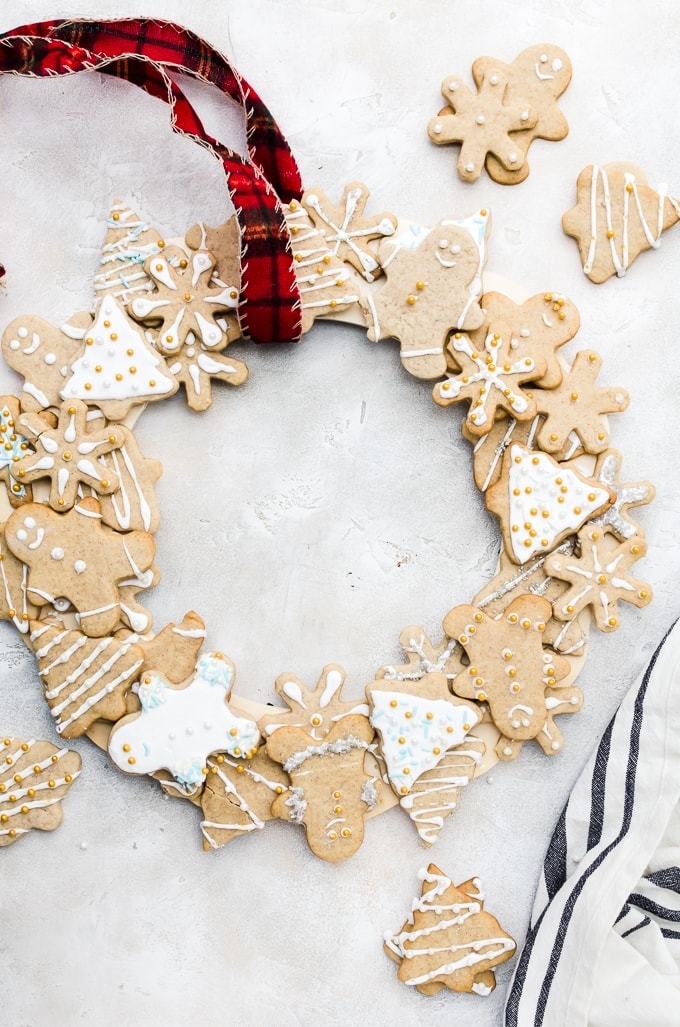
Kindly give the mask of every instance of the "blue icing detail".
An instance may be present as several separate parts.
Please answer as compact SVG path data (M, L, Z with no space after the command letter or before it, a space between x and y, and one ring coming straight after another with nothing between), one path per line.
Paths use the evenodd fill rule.
M202 765L195 759L180 766L175 766L173 775L179 783L189 790L193 791L200 784L204 781L204 776L202 772Z
M218 685L228 690L232 683L232 669L230 665L224 661L206 654L199 660L196 669L199 675L212 686Z
M163 704L167 701L168 686L160 677L153 676L150 681L140 686L139 691L139 697L143 710L147 712Z
M150 752L150 748L148 744L146 743L142 743L145 756L149 756Z

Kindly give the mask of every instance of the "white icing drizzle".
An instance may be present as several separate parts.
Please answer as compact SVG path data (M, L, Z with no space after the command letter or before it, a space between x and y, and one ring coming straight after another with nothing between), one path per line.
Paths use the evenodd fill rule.
M305 205L313 210L317 216L329 229L325 235L326 242L330 244L331 254L336 257L342 244L348 247L360 264L363 276L371 283L375 278L375 272L379 270L379 264L376 258L367 253L356 244L355 239L374 235L391 236L395 231L394 225L390 219L384 218L379 224L366 227L350 227L357 211L364 192L361 188L356 187L347 191L345 198L345 207L341 223L337 224L333 219L322 207L317 194L306 194L304 198Z
M465 354L476 367L475 371L467 375L465 383L460 378L450 378L436 386L436 391L443 400L455 401L463 389L478 382L483 383L484 390L480 390L479 404L473 403L468 414L468 420L477 427L486 424L490 416L487 406L488 401L496 399L499 392L519 415L529 409L529 402L522 392L512 387L512 377L518 375L524 375L534 370L535 364L533 358L523 357L510 364L497 365L496 360L498 355L497 348L500 339L497 333L489 332L486 337L483 354L474 349L469 339L463 334L455 334L451 344L454 350Z

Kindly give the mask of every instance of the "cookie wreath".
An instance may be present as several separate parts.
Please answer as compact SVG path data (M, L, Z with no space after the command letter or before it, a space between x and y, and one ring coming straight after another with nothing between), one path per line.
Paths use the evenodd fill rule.
M364 816L397 801L407 810L425 843L434 841L462 788L494 758L512 759L530 739L552 756L562 747L554 716L579 710L583 698L574 683L586 645L585 608L594 607L599 628L617 628L619 599L644 606L652 590L627 574L631 563L645 553L644 539L628 508L652 499L652 486L618 483L619 455L610 449L605 414L626 406L626 395L594 386L599 356L585 349L569 369L555 354L578 330L578 313L564 297L549 293L518 304L498 293L481 294L489 218L485 210L422 230L383 213L365 217L368 189L350 182L337 205L317 189L282 205L296 289L291 306L305 330L322 315L364 324L371 339L397 338L405 368L421 380L433 380L437 404L470 403L463 431L474 443L475 478L502 526L503 548L498 575L471 603L455 607L443 618L444 638L432 642L421 628L406 628L401 637L407 663L382 666L367 688L367 703L341 699L344 670L329 663L313 690L288 673L275 684L288 709L257 708L231 695L236 671L225 653L199 651L206 631L195 613L152 636L150 617L137 600L159 577L152 560L158 517L153 492L157 463L142 456L126 417L181 390L195 411L209 408L213 378L239 384L248 371L224 352L243 330L247 279L243 257L244 227L232 221L217 229L196 225L181 240L165 241L124 204L113 205L93 309L57 327L28 316L12 323L2 337L4 359L25 378L21 396L5 399L9 512L3 531L4 616L23 632L36 653L39 674L59 734L66 738L89 733L126 773L153 773L166 791L202 806L204 846L211 849L276 817L305 826L312 851L331 862L348 857L362 843Z

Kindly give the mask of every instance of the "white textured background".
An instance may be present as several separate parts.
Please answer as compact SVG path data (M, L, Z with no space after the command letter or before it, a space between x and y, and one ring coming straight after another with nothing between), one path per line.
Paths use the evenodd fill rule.
M492 909L521 943L545 846L571 784L612 712L667 626L680 613L677 443L680 433L677 304L680 269L680 229L668 233L659 252L644 255L625 279L596 287L582 276L575 244L561 234L560 215L574 203L576 175L587 163L631 159L680 196L679 7L659 0L427 0L146 0L146 4L82 0L78 3L14 0L0 12L0 28L54 16L156 15L182 22L227 52L272 108L297 155L305 182L338 197L345 182L358 177L372 189L374 206L426 224L488 205L494 218L488 270L514 278L528 294L553 289L569 294L581 311L582 330L566 352L592 345L606 357L601 383L624 385L633 395L629 411L612 419L613 443L624 453L624 478L655 480L659 498L642 514L651 550L638 572L654 584L656 603L641 613L626 607L618 634L595 638L581 679L587 707L565 725L566 749L552 760L528 744L519 759L471 786L431 855L457 881L480 874ZM179 399L148 409L138 426L143 452L166 463L158 489L164 517L157 541L163 581L149 599L158 628L194 607L208 622L208 645L228 652L238 668L237 692L267 702L276 674L290 669L311 686L326 661L347 666L349 696L359 696L381 663L399 659L398 630L419 621L437 638L442 615L454 604L468 601L494 570L497 532L472 484L468 448L459 435L459 413L433 407L428 388L402 372L394 343L370 344L359 329L319 325L295 348L232 347L252 369L249 383L236 391L217 385L215 406L205 415L189 415ZM4 1027L213 1024L312 1025L500 1024L509 966L492 997L422 996L397 983L394 964L382 953L382 933L400 926L418 889L417 870L429 860L407 818L396 810L369 823L364 848L344 866L326 865L309 854L300 831L282 823L204 855L194 807L164 799L154 783L124 777L82 739L83 774L66 800L64 825L52 836L35 833L0 854L0 1021ZM0 321L31 311L57 322L88 305L108 204L119 195L169 237L201 218L216 224L228 214L221 170L204 152L169 132L165 107L126 84L81 74L69 80L0 80L0 258L8 270ZM441 104L439 82L454 71L470 79L470 63L482 53L510 61L526 46L543 41L560 44L573 59L574 79L561 104L572 128L565 142L533 144L529 180L517 187L460 183L455 173L456 149L431 146L424 126ZM30 656L7 624L0 626L0 733L56 739ZM237 116L206 89L189 86L213 133L236 144L242 136ZM11 393L17 379L3 368L0 386Z

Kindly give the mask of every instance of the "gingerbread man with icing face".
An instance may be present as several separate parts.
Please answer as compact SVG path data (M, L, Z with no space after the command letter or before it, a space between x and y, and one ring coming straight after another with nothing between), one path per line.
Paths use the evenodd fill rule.
M96 499L89 497L79 501L68 513L60 514L41 504L26 504L13 512L7 522L5 532L6 545L28 567L27 596L37 607L52 603L59 612L73 605L81 629L87 636L96 637L108 634L118 626L121 614L121 601L119 586L138 578L151 567L155 550L154 538L146 532L134 531L124 535L102 528L100 505Z

